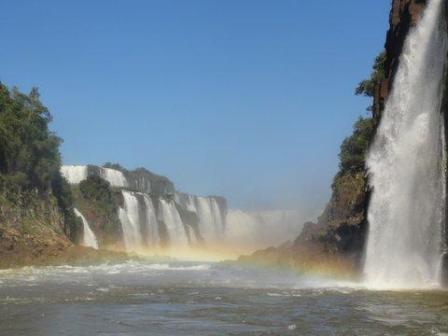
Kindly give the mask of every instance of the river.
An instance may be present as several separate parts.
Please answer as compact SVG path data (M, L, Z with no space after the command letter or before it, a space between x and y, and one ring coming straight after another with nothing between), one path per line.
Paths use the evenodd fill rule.
M285 270L275 270L221 263L197 263L173 262L160 264L133 261L122 264L80 267L63 266L55 267L28 267L20 269L0 271L0 335L180 335L402 335L448 335L448 293L441 291L398 291L390 292L365 290L362 285L320 278Z

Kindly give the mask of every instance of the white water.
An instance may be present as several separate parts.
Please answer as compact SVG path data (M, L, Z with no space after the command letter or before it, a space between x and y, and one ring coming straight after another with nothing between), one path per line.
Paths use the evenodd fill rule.
M197 208L196 206L195 197L191 195L188 195L185 206L187 210L192 212L197 213Z
M88 175L88 166L84 165L66 165L61 167L61 173L64 178L71 184L78 184L83 180L87 179ZM100 177L105 180L109 182L111 186L116 187L127 187L128 185L126 178L122 172L118 170L108 168L98 167L100 171Z
M63 177L67 180L69 184L78 184L82 181L86 179L88 174L87 170L87 166L77 165L65 165L67 166L62 166L60 170Z
M101 178L109 182L111 186L116 187L127 187L128 185L127 181L124 175L121 171L109 168L105 168L101 167Z
M197 214L199 218L199 225L201 234L204 239L206 243L213 243L223 238L222 234L220 232L217 228L216 221L215 223L215 218L212 207L211 199L204 197L197 197L196 202Z
M146 209L146 223L145 223L147 231L147 235L146 240L151 247L158 247L160 242L158 224L155 211L152 200L149 195L143 194Z
M127 251L135 251L139 250L142 246L142 238L140 224L139 203L137 197L131 192L125 191L121 191L124 199L124 208L119 208L119 218L122 225L124 243Z
M86 219L78 209L74 208L74 212L76 216L77 216L82 220L83 224L83 238L82 245L87 247L91 247L95 249L98 249L98 243L96 237L94 233L91 229Z
M164 223L167 229L169 238L169 246L173 248L185 248L189 245L187 236L184 225L181 219L177 209L174 201L167 201L163 199L159 199L159 212L161 219Z
M220 208L216 199L212 198L210 200L212 217L213 221L213 226L215 231L215 235L218 237L224 237L224 225L222 216Z
M368 237L365 265L365 274L367 285L376 288L423 288L438 284L437 272L440 256L442 224L444 207L443 130L443 123L441 113L442 82L447 51L446 31L442 29L442 0L431 0L418 25L408 36L390 97L387 102L382 120L367 160L373 192L368 215L370 229Z

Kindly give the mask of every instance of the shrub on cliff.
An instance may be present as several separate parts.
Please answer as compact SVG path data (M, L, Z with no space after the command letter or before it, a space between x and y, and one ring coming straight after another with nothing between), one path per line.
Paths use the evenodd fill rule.
M117 214L120 200L108 182L96 175L91 175L81 182L78 187L74 187L75 202L78 208L85 214L89 214L89 222L92 226L92 229L97 230L97 237L104 243L111 242L121 235L121 226Z
M364 168L365 158L375 131L372 118L364 118L360 117L354 125L354 130L353 134L345 139L342 144L339 156L340 160L340 174L349 171L357 171Z
M386 54L383 50L375 59L375 60L370 78L359 83L355 91L355 95L362 95L370 97L374 97L375 93L376 86L386 77L385 70Z
M110 183L100 177L96 175L91 175L86 179L80 182L79 187L81 193L84 199L92 201L101 201L105 203L112 203L112 193Z
M340 160L339 166L340 170L336 176L336 181L340 175L341 176L348 172L359 171L365 168L365 158L372 140L375 134L375 127L373 119L360 117L353 126L353 131L352 135L344 139L341 148L339 156ZM386 54L383 50L375 59L370 78L359 83L355 91L356 95L363 95L373 98L378 87L385 77L385 70ZM367 109L372 111L372 105Z

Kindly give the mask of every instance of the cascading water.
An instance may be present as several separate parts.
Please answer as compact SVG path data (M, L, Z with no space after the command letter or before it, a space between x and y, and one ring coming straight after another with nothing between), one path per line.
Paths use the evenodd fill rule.
M143 194L146 212L146 216L144 225L146 226L147 237L145 237L145 240L150 247L157 247L159 244L159 235L158 224L155 211L152 200L149 195Z
M188 195L187 199L185 203L185 208L189 211L196 213L197 213L197 209L195 199L195 197L191 195Z
M364 271L367 285L376 288L418 288L431 286L438 283L437 270L441 253L441 236L444 211L444 193L445 183L443 155L444 149L444 136L441 104L447 51L446 30L442 11L444 0L430 0L417 27L410 32L405 44L391 94L387 102L377 134L367 159L367 164L371 177L370 181L373 191L368 214L369 230Z
M142 246L142 239L140 223L139 204L137 197L133 193L126 191L122 191L124 202L124 208L119 208L119 218L122 225L124 243L127 251L134 251L139 250Z
M83 238L82 245L87 247L91 247L95 249L98 249L98 243L95 235L91 229L86 219L78 209L74 208L74 211L75 215L79 217L83 223Z
M210 201L211 205L211 210L213 219L213 223L215 231L216 236L219 237L223 237L224 235L224 225L222 216L220 208L216 199L212 198Z
M111 186L116 187L127 187L128 185L126 178L122 172L121 171L109 168L105 168L101 167L100 173L102 178L110 183Z
M62 166L60 170L62 175L69 183L70 184L78 184L82 181L86 179L88 174L88 168L87 166L77 165L65 165L67 166Z
M199 224L201 233L203 237L207 243L211 243L222 239L222 230L220 227L218 230L218 225L222 226L222 224L216 223L216 216L214 213L212 206L212 201L210 198L202 197L196 197L197 205L197 214L199 218Z
M183 248L189 245L186 231L177 209L174 201L167 201L163 199L159 199L159 212L161 219L165 225L167 229L169 238L169 247Z

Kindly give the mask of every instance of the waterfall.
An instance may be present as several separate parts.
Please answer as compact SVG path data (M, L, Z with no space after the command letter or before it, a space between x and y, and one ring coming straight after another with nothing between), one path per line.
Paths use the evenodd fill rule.
M82 220L83 224L83 238L82 245L87 247L91 247L95 249L98 249L98 243L95 235L91 229L86 219L78 209L74 208L74 212L76 216L77 216Z
M444 135L441 111L441 101L447 52L446 29L443 21L442 0L430 0L417 27L411 30L405 44L391 94L388 100L373 144L367 158L367 164L370 175L370 181L373 191L368 213L369 229L364 270L367 285L376 288L419 288L438 284L437 271L441 253L441 236L444 213L444 204L445 184L443 154Z
M158 224L155 211L152 200L149 195L143 194L146 213L144 226L146 226L146 236L144 239L149 247L158 247L159 243L159 235Z
M78 184L87 178L89 174L89 170L88 166L84 165L66 165L61 167L60 171L63 177L71 184ZM103 179L109 182L111 186L120 188L127 187L128 185L127 179L121 171L115 169L100 167L98 167L98 172L95 172Z
M100 174L103 179L109 182L111 186L116 187L127 187L128 185L126 178L122 172L114 169L101 167L100 170Z
M165 225L168 233L169 239L169 247L188 247L188 239L185 227L180 217L179 213L177 209L174 201L167 201L163 199L159 199L159 210L160 218Z
M62 175L69 183L70 184L78 184L82 181L86 179L88 174L88 168L87 166L77 165L67 165L61 167L60 171Z
M191 195L188 195L187 199L185 203L185 208L189 211L193 212L197 214L197 209L196 204L195 197Z
M139 203L137 197L131 192L126 191L122 191L124 202L124 208L119 208L119 217L122 227L124 242L127 251L134 251L139 250L142 246L142 239L140 223L140 214Z
M212 211L210 199L205 197L196 197L197 205L197 214L199 218L199 225L201 234L205 241L209 243L215 241L219 238L215 229L215 224Z
M221 239L224 235L224 225L221 210L216 199L212 198L210 201L211 205L211 209L213 221L213 225L215 230L215 233L218 238L221 237Z

